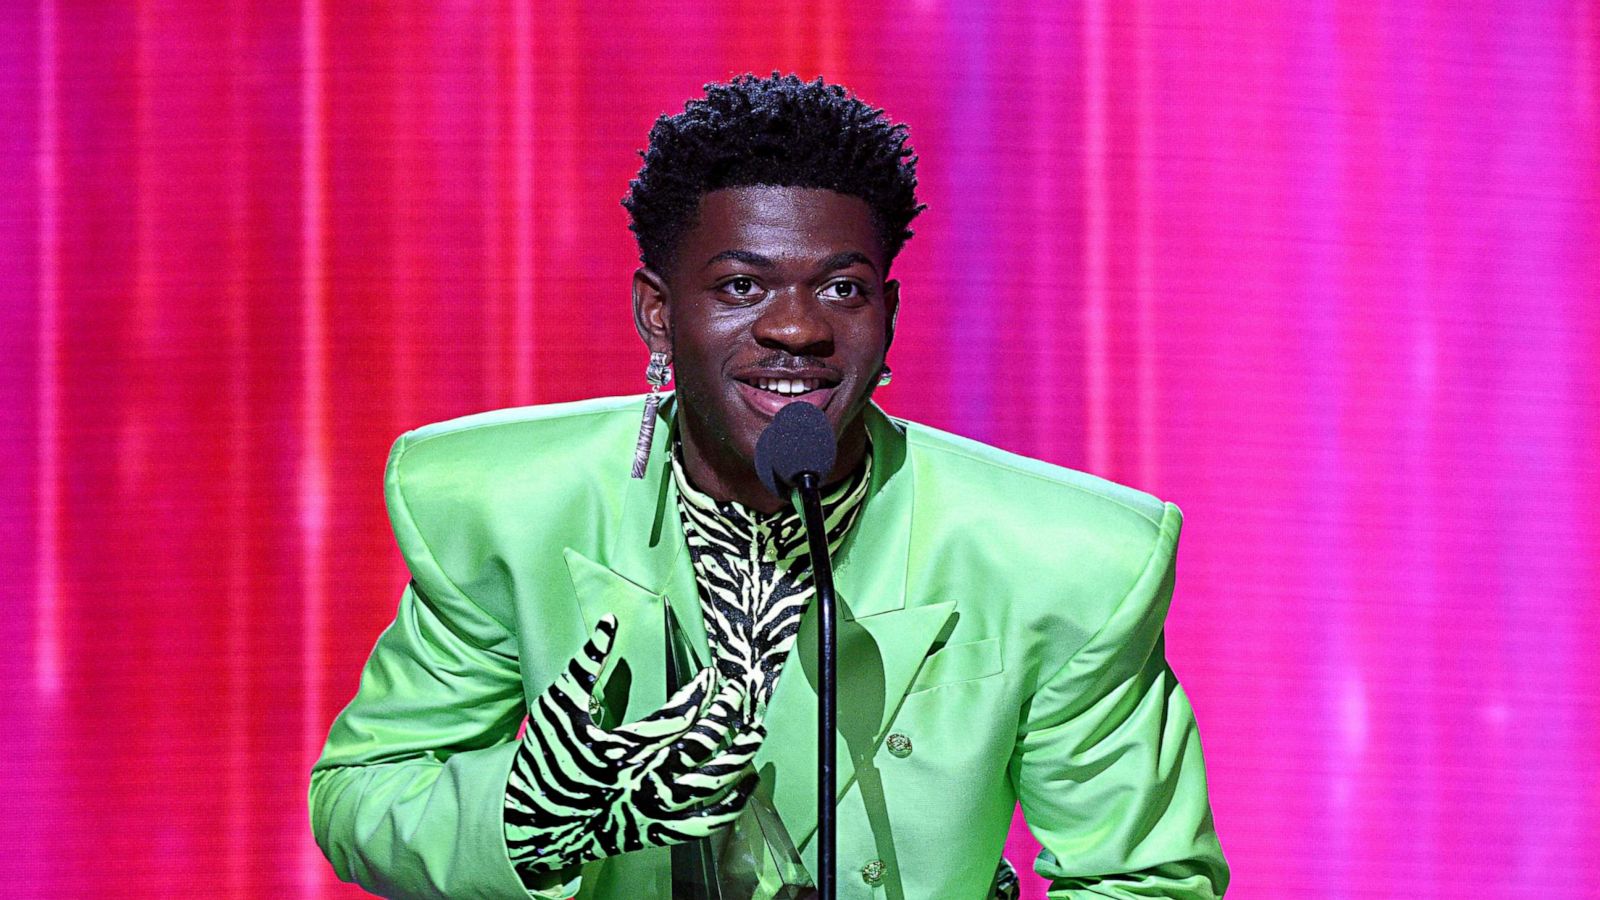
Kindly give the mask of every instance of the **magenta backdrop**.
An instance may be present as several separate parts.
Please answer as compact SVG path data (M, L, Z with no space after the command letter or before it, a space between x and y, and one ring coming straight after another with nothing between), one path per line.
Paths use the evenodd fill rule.
M1140 487L1181 504L1187 516L1168 650L1197 710L1235 897L1594 897L1600 864L1600 604L1597 600L1600 398L1600 16L1591 2L1130 2L709 0L617 8L540 1L69 3L10 3L0 23L2 284L0 564L14 590L0 617L5 697L0 743L11 777L0 804L0 891L15 897L346 897L310 838L305 802L308 769L405 579L381 509L381 470L388 443L406 427L485 408L642 390L644 354L628 319L628 279L635 253L620 204L649 124L715 78L775 68L839 80L910 125L929 209L896 269L905 293L890 411ZM1035 847L1020 827L1009 850L1026 873Z

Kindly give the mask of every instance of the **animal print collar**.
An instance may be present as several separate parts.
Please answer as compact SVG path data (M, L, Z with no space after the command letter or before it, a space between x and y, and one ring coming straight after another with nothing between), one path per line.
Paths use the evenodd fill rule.
M740 680L747 686L743 715L762 715L798 629L801 617L814 591L803 520L792 506L766 515L734 501L717 501L691 485L683 468L679 445L672 452L673 477L678 491L678 508L695 573L708 640L722 677ZM861 511L871 476L870 447L857 471L828 490L821 500L830 553L836 554Z

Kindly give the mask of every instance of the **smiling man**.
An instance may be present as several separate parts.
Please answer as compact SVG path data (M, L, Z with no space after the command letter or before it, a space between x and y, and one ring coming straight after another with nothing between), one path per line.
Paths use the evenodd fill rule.
M639 330L650 349L676 360L682 453L689 481L712 495L767 513L786 505L761 484L752 462L757 438L779 409L795 400L815 404L826 413L840 441L833 481L859 466L867 444L863 417L884 365L898 299L898 283L884 280L889 258L871 209L863 199L823 188L761 185L722 188L703 195L693 228L679 241L677 261L637 270L634 290Z
M1016 875L1001 855L1017 803L1043 848L1033 868L1050 881L1049 897L1216 897L1229 877L1212 822L1198 732L1189 703L1165 659L1162 626L1172 595L1179 509L1135 490L889 417L870 398L887 378L900 286L888 274L921 208L906 130L836 86L776 76L720 83L653 127L643 166L626 200L642 255L632 281L635 322L649 353L650 395L488 412L417 429L395 442L385 479L392 524L412 577L311 774L313 834L340 877L392 897L793 898L811 895L817 858L815 614L810 564L799 514L763 486L752 465L756 440L778 410L795 401L818 405L839 439L823 502L839 597L838 896L947 900L1016 897Z

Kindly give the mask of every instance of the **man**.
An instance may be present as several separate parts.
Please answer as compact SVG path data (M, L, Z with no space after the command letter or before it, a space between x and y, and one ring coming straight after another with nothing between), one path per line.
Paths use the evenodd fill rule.
M775 75L717 85L656 126L627 200L643 261L632 279L636 324L651 354L651 395L498 411L415 429L396 441L385 476L390 516L412 578L311 774L313 833L340 877L391 896L664 898L683 888L685 860L710 858L724 897L803 897L816 865L815 612L808 554L795 510L763 487L751 464L758 435L784 404L810 402L826 413L840 447L824 498L840 605L838 896L938 900L1015 895L1003 848L1016 802L1044 849L1035 864L1056 897L1215 897L1229 878L1213 826L1193 711L1165 660L1161 626L1171 597L1180 511L1144 493L886 416L869 398L887 372L900 286L887 274L920 208L905 130L835 86ZM667 684L676 645L700 672ZM657 394L674 366L676 391Z

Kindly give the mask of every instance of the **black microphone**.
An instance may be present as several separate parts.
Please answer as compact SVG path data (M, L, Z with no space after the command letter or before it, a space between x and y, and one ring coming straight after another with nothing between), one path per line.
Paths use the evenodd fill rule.
M818 613L819 663L817 886L821 900L835 900L836 827L834 802L836 793L837 649L834 584L820 499L821 480L832 470L837 450L834 434L825 414L816 406L797 400L780 409L758 439L755 454L756 473L771 492L781 498L786 496L785 488L792 486L798 489L808 541Z
M836 457L836 444L832 429L824 413L815 405L802 401L795 401L781 408L759 438L755 450L755 463L758 476L769 491L780 498L785 497L789 486L799 486L801 473L810 473L820 480L831 471Z

